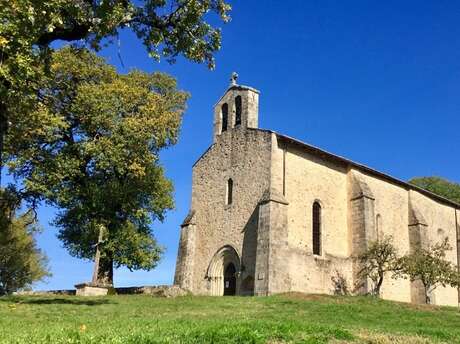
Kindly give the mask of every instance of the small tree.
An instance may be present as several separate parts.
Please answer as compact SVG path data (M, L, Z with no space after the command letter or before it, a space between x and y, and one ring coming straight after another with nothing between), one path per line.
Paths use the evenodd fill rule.
M384 279L386 273L389 272L394 271L397 258L397 254L396 249L393 244L393 238L390 236L386 236L381 240L371 241L366 251L359 255L358 259L361 264L361 267L358 273L358 279L361 283L369 278L372 282L372 289L371 294L375 296L380 296L380 292Z
M39 229L36 223L34 213L30 211L18 216L14 216L19 202L14 202L12 195L7 192L2 192L2 205L0 213L0 295L9 294L23 288L28 287L33 283L41 280L50 275L47 269L47 258L37 247L34 235Z
M413 253L408 254L402 257L398 261L398 270L395 276L400 276L404 278L409 278L411 282L415 281L419 281L423 284L426 303L428 304L431 302L430 295L438 286L455 285L458 280L458 274L455 265L445 259L447 251L452 250L447 237L442 242L425 248L416 248Z

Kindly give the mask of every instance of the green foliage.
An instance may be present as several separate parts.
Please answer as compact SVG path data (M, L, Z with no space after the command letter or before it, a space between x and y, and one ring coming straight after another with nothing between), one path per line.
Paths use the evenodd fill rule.
M47 258L37 247L34 236L39 230L33 212L29 211L23 214L16 216L16 209L20 203L15 200L14 195L8 190L2 190L0 218L0 295L9 294L20 289L30 287L34 282L39 281L50 275L47 269Z
M361 267L358 273L358 279L362 283L368 279L370 279L372 283L372 288L371 295L380 296L380 290L386 273L394 271L396 267L397 257L397 251L393 244L393 238L390 236L385 236L380 240L372 241L370 242L366 251L359 255L358 259L361 264Z
M455 287L458 286L457 281L459 281L457 267L446 259L446 252L452 250L447 237L440 243L430 245L426 248L417 248L411 253L399 258L397 265L399 266L395 276L401 276L404 278L408 278L412 281L421 281L424 287L426 303L430 303L430 294L439 286L445 286L450 285Z
M52 51L51 44L58 41L76 42L92 48L96 51L118 39L120 30L131 30L142 42L150 56L155 59L165 58L173 63L178 56L183 56L191 61L208 64L209 68L214 68L214 55L221 47L221 30L206 21L214 19L210 14L214 13L224 22L228 21L231 7L222 0L144 0L140 1L128 0L38 0L0 0L0 171L3 152L10 148L2 143L10 125L18 126L20 122L27 121L31 113L37 105L37 96L42 78L48 76ZM52 118L44 118L49 114L44 110L39 114L43 120L52 121Z
M99 1L91 0L71 1L65 0L0 0L0 61L0 95L4 95L6 84L18 89L31 87L27 83L36 79L35 74L40 72L40 64L47 61L50 52L49 45L56 40L71 41L83 40L96 50L100 48L103 40L107 45L117 38L121 29L131 29L143 43L151 56L155 58L165 57L173 61L179 54L195 62L206 62L211 67L215 66L213 55L221 46L221 31L209 24L205 19L209 12L214 12L225 22L229 21L228 12L232 8L222 0L175 0L171 1L155 0L132 1L126 0Z
M16 297L0 298L0 343L96 343L100 344L131 343L141 344L154 343L194 343L261 343L302 343L323 344L330 343L419 344L460 342L460 319L457 308L451 307L414 306L365 297L335 297L315 295L283 295L259 298L237 297L201 297L159 298L143 295L125 295L100 298L66 297L62 296Z
M163 220L166 210L173 208L172 185L165 175L159 160L160 150L176 143L188 94L178 90L174 79L162 73L149 74L135 70L125 75L117 74L114 68L88 50L67 47L52 54L49 77L44 78L39 90L40 101L27 118L12 125L8 139L10 144L9 167L14 176L23 178L25 187L24 194L31 200L44 200L61 209L54 222L60 228L59 237L72 256L89 259L94 259L99 230L104 229L101 257L113 261L117 267L123 265L131 269L151 269L156 266L162 250L154 239L150 226L153 220Z
M423 177L421 178L413 178L408 182L412 184L432 192L438 195L446 198L452 201L460 204L460 184L448 181L448 180L438 177Z

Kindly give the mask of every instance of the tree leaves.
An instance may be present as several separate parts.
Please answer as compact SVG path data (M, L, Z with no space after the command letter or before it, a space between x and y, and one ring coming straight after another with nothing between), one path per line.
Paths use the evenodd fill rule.
M37 112L37 94L40 101L44 95L39 93L39 85L49 74L51 67L52 43L58 41L73 42L78 45L90 47L96 51L118 39L119 31L123 29L132 30L143 43L149 55L156 59L164 58L173 63L178 56L182 56L194 62L207 64L211 69L215 66L214 55L220 48L221 42L220 29L206 22L213 12L224 22L228 21L231 7L222 0L180 0L166 1L146 0L140 1L118 0L107 1L63 0L0 0L0 164L3 159L3 137L7 132L10 125L18 127L29 120L30 112ZM100 68L101 73L114 73L113 68ZM60 80L71 89L74 80ZM62 65L70 70L82 66ZM82 70L79 76L83 78L89 77ZM20 135L29 135L24 130ZM95 63L101 62L94 56ZM5 146L6 151L11 147Z
M420 178L413 178L408 182L412 184L432 192L438 195L446 198L452 201L460 204L460 184L452 182L440 177L424 177Z
M393 244L393 240L391 236L385 236L382 240L371 241L367 249L358 257L361 267L358 273L358 278L361 283L368 278L373 282L372 294L378 296L386 273L393 272L393 278L405 278L411 281L421 281L424 287L426 302L430 303L430 294L440 285L444 287L448 285L455 287L460 286L460 275L456 266L446 259L446 252L452 250L447 237L441 242L425 247L416 247L412 252L398 258L396 249Z
M7 294L29 286L34 282L41 280L50 275L47 266L47 257L38 249L33 235L40 230L37 226L35 216L31 210L17 216L16 212L20 202L15 201L12 193L8 190L1 190L1 197L2 204L0 215L0 295Z
M361 267L358 273L358 278L361 283L368 278L373 282L371 293L376 296L380 296L380 290L386 273L395 270L397 259L397 251L393 244L393 238L390 236L386 236L380 240L371 241L365 251L359 255L358 259L361 263Z
M114 69L88 50L68 47L53 53L49 78L44 78L40 87L41 101L31 114L32 121L21 122L19 127L13 126L9 136L11 149L9 157L10 172L25 180L25 192L31 199L42 199L62 210L56 215L55 224L60 229L59 237L72 255L83 258L93 259L100 226L106 228L104 250L114 261L117 266L124 265L131 269L152 269L156 264L162 251L154 239L149 225L155 220L163 220L166 211L173 207L172 184L165 176L159 160L159 152L164 148L174 144L177 140L188 94L177 89L175 80L164 74L133 71L125 75L117 74ZM23 131L29 134L22 136Z
M445 286L450 285L457 288L459 282L457 267L452 263L445 259L447 251L452 250L447 237L442 242L431 245L425 248L421 247L416 248L413 252L402 257L397 261L398 269L395 275L410 279L410 281L421 281L425 289L425 296L427 303L430 303L430 294L439 286Z

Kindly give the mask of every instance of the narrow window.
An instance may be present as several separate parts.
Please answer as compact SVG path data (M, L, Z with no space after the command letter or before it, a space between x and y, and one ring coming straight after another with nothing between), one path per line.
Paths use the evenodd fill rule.
M321 255L321 207L319 203L315 202L313 205L313 238L313 254L316 255Z
M227 185L227 203L228 205L232 204L233 200L233 180L231 179L229 179Z
M376 230L376 236L377 236L376 240L379 240L381 235L382 227L382 218L380 214L379 213L376 217L376 226L375 224Z
M236 115L235 120L235 126L241 125L242 104L242 100L241 96L237 96L235 99L235 111Z
M222 106L222 132L223 132L227 131L228 127L228 104L226 103L225 102Z

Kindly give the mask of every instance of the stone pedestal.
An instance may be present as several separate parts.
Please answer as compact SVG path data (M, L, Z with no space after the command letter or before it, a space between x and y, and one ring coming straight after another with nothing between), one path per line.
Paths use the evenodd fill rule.
M76 296L106 296L108 293L108 288L106 287L96 286L92 285L89 283L83 283L75 285L76 291Z

